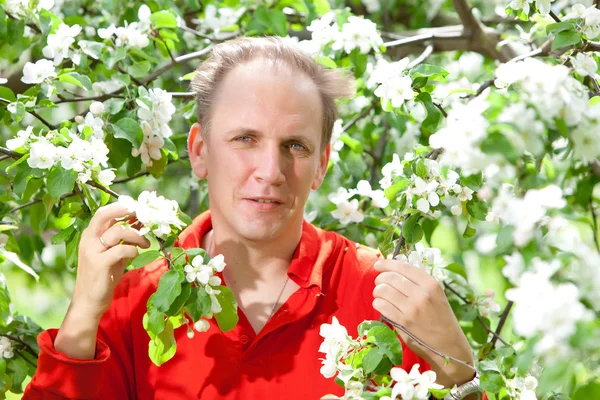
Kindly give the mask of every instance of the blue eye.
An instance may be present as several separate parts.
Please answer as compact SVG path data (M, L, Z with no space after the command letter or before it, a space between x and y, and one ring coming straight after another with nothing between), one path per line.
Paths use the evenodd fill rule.
M303 151L306 150L305 146L302 145L297 143L293 143L289 145L295 150Z
M252 139L251 138L250 136L240 136L236 138L233 140L245 142ZM248 140L243 140L246 139Z

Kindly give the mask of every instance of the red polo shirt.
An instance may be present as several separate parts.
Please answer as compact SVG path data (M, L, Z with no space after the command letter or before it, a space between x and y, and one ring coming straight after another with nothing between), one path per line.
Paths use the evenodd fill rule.
M289 267L288 276L301 287L280 308L259 333L255 332L239 308L240 321L232 331L222 333L213 320L207 333L198 333L189 340L185 326L176 330L177 350L175 357L160 367L156 367L148 357L148 336L141 323L148 297L155 291L160 277L166 270L165 263L159 260L144 267L125 274L116 288L113 302L100 321L95 360L71 359L55 350L53 344L58 330L50 329L39 334L38 341L41 350L36 374L25 392L24 399L195 399L268 399L308 400L319 399L327 393L342 395L344 390L331 379L324 378L320 373L322 353L317 352L323 338L318 334L322 323L331 323L333 315L347 328L350 335L356 337L358 324L364 320L378 319L379 315L372 307L374 283L377 273L372 267L377 258L375 250L357 244L334 232L325 232L304 221L301 239ZM212 228L210 212L200 214L180 236L179 244L184 248L200 247L201 237ZM408 371L415 362L421 364L421 371L430 367L405 345L403 367Z

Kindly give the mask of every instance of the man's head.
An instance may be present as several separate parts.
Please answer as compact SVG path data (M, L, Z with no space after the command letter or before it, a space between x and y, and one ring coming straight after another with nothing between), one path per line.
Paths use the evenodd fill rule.
M211 55L197 70L191 86L196 94L199 121L190 129L189 148L192 167L199 178L208 178L210 207L214 220L226 225L232 234L256 241L270 241L284 234L290 234L301 225L304 207L311 189L317 189L321 184L325 174L329 157L329 142L333 125L337 115L334 100L341 97L352 97L354 89L352 80L342 73L322 67L293 44L278 38L242 38L215 46Z

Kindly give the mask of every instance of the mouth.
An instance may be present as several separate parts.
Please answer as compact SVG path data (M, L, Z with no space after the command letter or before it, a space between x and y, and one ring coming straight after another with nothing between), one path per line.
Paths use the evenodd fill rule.
M280 207L284 202L278 199L270 198L245 198L246 202L254 208L254 209L267 211L276 209Z

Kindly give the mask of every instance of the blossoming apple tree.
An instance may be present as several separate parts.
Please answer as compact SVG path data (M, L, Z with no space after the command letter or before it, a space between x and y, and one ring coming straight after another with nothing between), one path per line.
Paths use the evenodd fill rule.
M429 271L445 289L452 307L473 348L481 384L490 399L600 399L600 246L597 214L600 174L600 91L598 69L600 11L592 0L426 0L353 1L331 0L136 2L129 3L43 0L0 0L0 197L0 262L0 393L21 393L24 380L36 370L38 324L15 308L3 272L14 268L34 280L33 290L57 280L72 281L81 232L99 207L116 200L138 214L134 222L154 243L128 266L135 269L162 257L169 267L149 301L144 323L149 335L149 356L159 366L176 354L175 329L188 329L188 335L203 334L213 316L224 331L237 324L236 300L217 275L227 264L221 255L210 259L202 249L181 249L174 245L178 232L207 207L206 186L191 176L186 154L186 131L195 120L195 104L187 82L214 44L238 36L277 35L297 44L327 68L345 68L357 78L358 96L339 104L341 115L334 128L328 178L320 190L311 194L305 217L312 223L378 249L384 257L396 257ZM393 321L365 321L358 327L344 327L335 319L322 326L321 373L345 387L345 399L422 399L446 395L431 372L400 370L402 351L395 329L420 340ZM435 343L420 343L436 353Z

